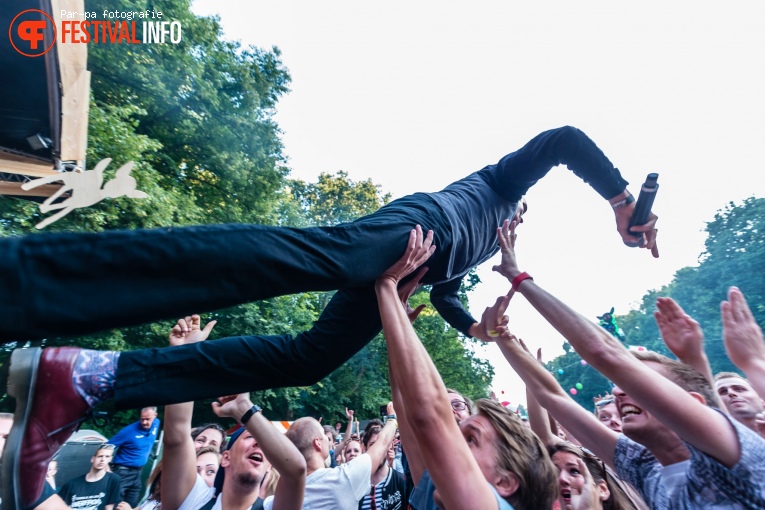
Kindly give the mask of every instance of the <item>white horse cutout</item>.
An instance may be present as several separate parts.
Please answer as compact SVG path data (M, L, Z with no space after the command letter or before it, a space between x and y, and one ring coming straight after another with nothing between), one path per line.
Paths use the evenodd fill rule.
M106 198L116 198L122 196L126 196L130 198L148 198L147 194L137 189L137 182L130 174L135 162L128 162L117 170L114 178L102 185L103 181L103 172L112 160L108 158L99 162L94 169L81 172L68 172L36 179L25 183L20 187L25 190L29 190L38 186L58 181L63 182L63 186L40 205L40 212L45 213L53 210L64 209L36 224L36 229L41 229L65 216L74 209L88 207L97 203ZM71 191L71 197L58 203L52 203L67 191Z

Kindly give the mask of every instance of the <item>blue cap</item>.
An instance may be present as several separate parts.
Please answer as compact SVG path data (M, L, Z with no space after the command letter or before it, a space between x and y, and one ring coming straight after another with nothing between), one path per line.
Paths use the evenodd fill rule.
M225 477L225 471L223 467L220 467L216 474L216 477L213 485L215 492L215 497L222 492L223 484ZM236 441L246 429L242 427L232 434L230 438L226 447L226 451L230 450Z

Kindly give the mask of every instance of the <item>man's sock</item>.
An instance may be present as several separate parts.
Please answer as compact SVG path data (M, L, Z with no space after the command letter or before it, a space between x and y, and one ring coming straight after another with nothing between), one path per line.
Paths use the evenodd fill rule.
M77 358L74 368L72 378L73 385L80 396L92 407L103 401L113 397L118 360L120 353L115 351L102 351L82 349Z

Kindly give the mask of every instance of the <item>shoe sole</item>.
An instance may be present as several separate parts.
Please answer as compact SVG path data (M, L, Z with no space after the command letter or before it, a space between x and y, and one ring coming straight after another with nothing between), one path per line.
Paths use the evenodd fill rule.
M8 394L14 398L16 402L13 425L7 439L2 456L2 502L4 510L24 510L20 498L20 479L19 475L22 455L21 446L31 410L39 363L42 352L42 348L31 348L29 349L17 349L12 352L10 363L8 386Z

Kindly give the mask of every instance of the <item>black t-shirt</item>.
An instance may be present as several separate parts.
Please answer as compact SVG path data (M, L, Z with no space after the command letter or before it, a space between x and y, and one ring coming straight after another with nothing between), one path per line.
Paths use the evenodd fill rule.
M112 504L116 505L121 501L120 496L120 477L113 473L107 472L103 478L95 482L89 482L85 480L85 475L71 480L63 485L59 492L59 496L63 499L66 504L74 510L105 510L106 505Z
M380 483L376 485L370 485L370 491L359 503L358 510L403 510L408 508L409 492L407 485L405 476L401 473L393 469L389 469L388 477Z

